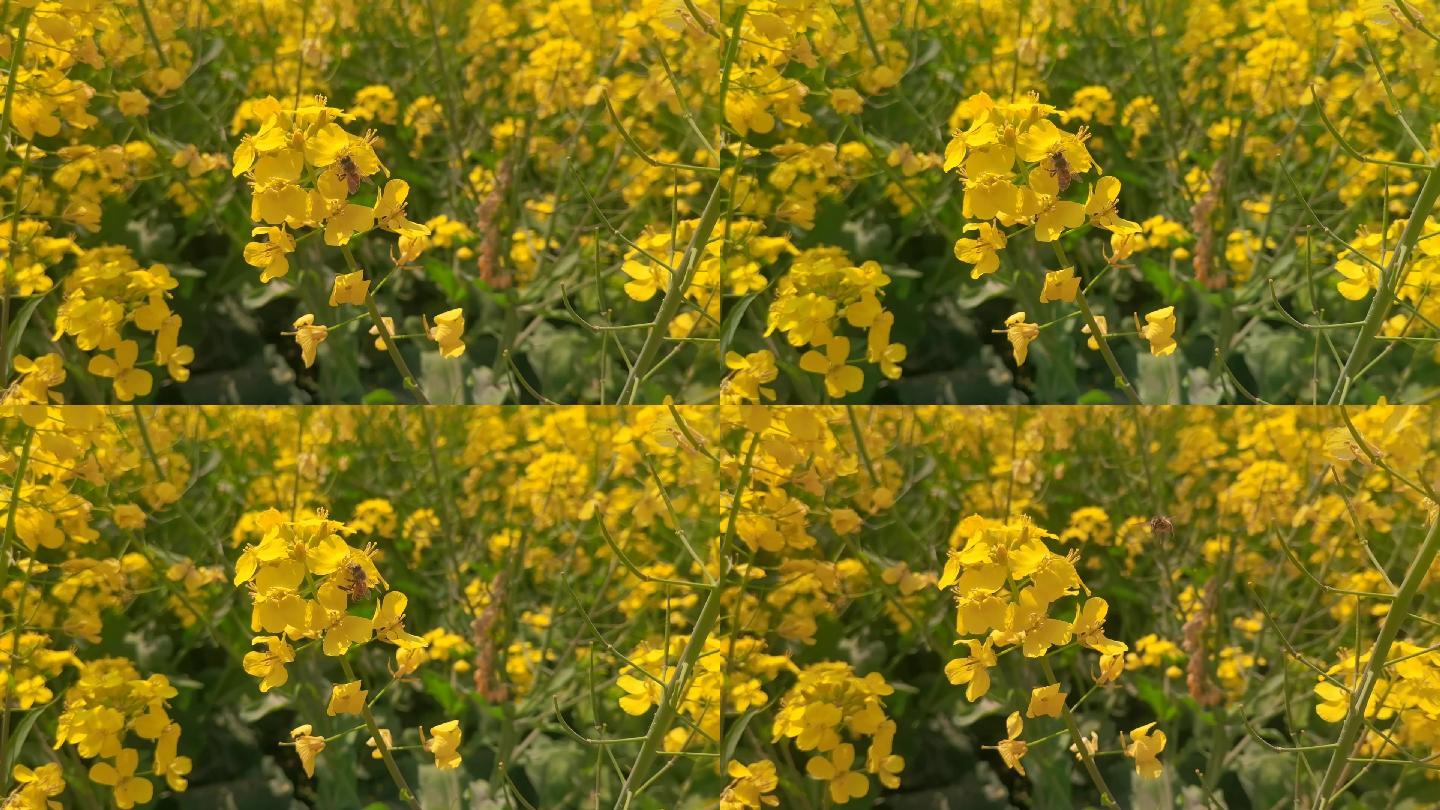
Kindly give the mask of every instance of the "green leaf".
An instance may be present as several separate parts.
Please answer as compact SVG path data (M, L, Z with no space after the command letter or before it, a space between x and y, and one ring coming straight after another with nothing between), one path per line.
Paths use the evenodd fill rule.
M31 710L18 723L7 744L5 760L3 764L3 773L9 775L13 770L27 737L40 717L58 700L58 698L42 706Z
M760 708L753 708L746 712L729 727L724 740L719 761L722 771L733 756L735 751L746 728L758 712Z
M1223 381L1213 377L1208 369L1196 367L1188 370L1185 377L1186 401L1191 404L1202 405L1219 405L1225 396Z
M1145 353L1137 356L1137 373L1135 383L1141 401L1145 403L1182 403L1179 367L1176 357L1155 357Z
M509 391L500 381L492 368L488 367L482 367L474 369L470 376L470 383L471 403L478 405L502 405L509 395Z
M432 671L426 670L420 674L427 693L441 704L445 715L452 716L459 714L463 708L463 700L457 697L455 691L444 677Z
M498 791L492 788L488 782L481 780L476 780L469 785L470 801L469 810L509 810L514 805L501 799L502 791Z
M342 766L338 767L316 767L316 785L320 807L354 807L360 805L358 778L359 768ZM325 755L326 764L353 762L357 756L356 736L344 736L327 744ZM368 747L363 750L368 754Z
M1294 765L1288 758L1263 755L1255 756L1239 756L1231 768L1254 807L1266 807L1279 806L1294 798Z
M220 807L229 810L303 810L306 806L295 799L293 785L273 758L267 756L247 769L236 774L237 778L228 781L202 784L192 781L189 791L170 798L165 806L174 806L182 810L215 810Z
M461 810L463 793L462 779L463 771L458 768L442 770L432 764L421 764L418 770L418 798L422 807L428 810Z
M465 404L465 358L445 358L437 352L428 351L421 354L419 382L429 400L435 404Z
M423 268L426 275L444 294L447 301L456 303L463 302L467 296L467 291L465 285L459 281L451 268L447 264L434 260L424 262Z
M1234 351L1244 358L1245 366L1257 383L1251 393L1260 398L1277 402L1297 384L1308 378L1300 376L1310 369L1309 355L1311 350L1306 337L1296 330L1275 328L1263 323L1257 323Z
M1177 303L1182 298L1183 286L1174 279L1168 268L1151 258L1142 257L1139 262L1139 266L1145 279L1161 296L1165 304L1169 305Z
M572 789L575 775L583 772L591 762L590 753L570 744L568 740L556 740L542 737L532 744L526 755L525 774L539 792L539 802L536 807L559 807ZM511 774L515 779L519 780L519 774Z
M956 301L962 310L973 310L988 301L1010 295L1010 289L1004 284L987 277L983 282L975 283L963 287L956 297Z
M1131 793L1132 807L1175 807L1176 803L1171 788L1179 781L1173 767L1162 758L1161 762L1164 773L1157 779L1149 779L1142 777L1132 769L1130 773L1131 777ZM1263 804L1255 806L1272 806Z
M34 296L18 309L9 333L6 337L4 347L4 355L0 359L4 362L0 364L0 375L6 374L11 368L11 364L18 342L34 312L49 293L42 295Z
M763 289L745 296L729 310L725 318L720 339L720 353L722 357L728 349L741 322L749 306L764 291Z

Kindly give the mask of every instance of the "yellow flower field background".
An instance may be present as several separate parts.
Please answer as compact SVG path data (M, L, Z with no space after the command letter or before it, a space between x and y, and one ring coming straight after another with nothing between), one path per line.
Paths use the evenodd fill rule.
M1430 806L1437 800L1437 645L1436 410L1419 408L694 408L34 408L0 414L3 532L0 560L0 802L6 808L769 808Z
M209 403L825 403L1416 403L1434 396L1438 310L1428 295L1439 272L1435 5L1427 0L1138 0L1096 4L986 0L640 0L185 2L178 0L7 0L0 72L0 370L6 402Z

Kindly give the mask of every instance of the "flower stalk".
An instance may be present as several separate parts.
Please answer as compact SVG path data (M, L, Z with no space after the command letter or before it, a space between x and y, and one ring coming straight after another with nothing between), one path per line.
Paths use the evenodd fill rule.
M675 718L678 706L683 699L696 662L717 621L728 576L727 556L737 534L737 520L743 495L748 484L759 440L758 435L750 441L730 508L726 531L720 540L717 557L719 572L715 583L709 590L670 680L666 683L640 750L621 788L614 810L625 810L646 785L650 771Z
M383 343L392 362L403 378L407 389L411 390L422 405L431 404L398 348L379 311L372 292L367 291L365 298L365 305L370 319ZM359 268L348 245L342 245L341 249L348 268L352 272L358 272Z
M361 705L361 715L388 772L400 793L401 798L411 810L422 810L421 806L392 756L391 748L386 742L367 702ZM346 678L350 681L358 680L348 659L342 655L340 659Z
M1352 691L1347 713L1329 763L1321 779L1314 801L1314 810L1327 810L1342 790L1340 781L1349 768L1352 756L1366 726L1366 711L1377 684L1385 672L1390 650L1410 614L1423 582L1440 552L1440 518L1435 518L1431 524L1404 578L1390 603L1384 622L1369 652L1369 658Z

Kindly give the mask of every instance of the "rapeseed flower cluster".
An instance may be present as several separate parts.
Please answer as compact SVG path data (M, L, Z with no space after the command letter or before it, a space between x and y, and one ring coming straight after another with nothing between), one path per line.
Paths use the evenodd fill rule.
M182 318L171 306L179 282L168 263L139 261L131 247L113 238L99 238L105 206L120 203L145 181L156 176L180 175L172 185L176 197L187 194L180 166L214 166L217 156L201 153L193 144L156 142L133 131L155 101L175 96L194 57L189 43L176 33L183 13L157 9L149 17L153 46L121 33L139 26L146 9L137 5L18 3L5 10L6 48L5 101L0 127L9 145L0 164L0 193L4 193L6 214L0 226L0 289L9 328L11 308L52 300L44 352L35 357L15 347L9 334L3 354L7 402L47 404L64 400L58 389L75 370L98 379L93 383L124 403L150 394L156 383L153 368L163 368L174 383L186 383L195 352L181 341Z
M892 1L730 4L718 0L461 4L442 0L358 13L351 3L323 0L282 8L128 0L109 4L17 1L4 8L0 254L5 402L275 400L271 379L293 399L384 400L386 385L415 400L776 403L1017 400L1318 401L1360 397L1362 376L1392 400L1411 397L1409 363L1437 363L1433 300L1437 124L1428 117L1434 62L1433 2L1202 1L1181 7L1081 9L1068 2L979 0L963 11ZM266 286L235 283L248 266Z
M251 588L253 604L251 616L252 644L262 649L245 654L244 671L258 678L261 693L287 684L290 666L298 655L292 642L319 641L323 655L344 659L352 649L375 641L394 646L397 669L409 674L419 666L418 657L429 641L411 633L404 627L409 597L389 586L374 563L376 547L354 548L345 541L355 530L322 514L293 521L274 509L258 514L253 528L263 534L258 543L246 546L235 565L234 585ZM326 715L363 715L372 734L371 742L379 756L389 757L390 742L375 742L386 730L376 730L361 680L353 679L332 685ZM424 743L440 769L453 769L460 765L458 720L432 727L432 738ZM316 758L330 740L312 734L310 724L297 727L291 736L308 774L313 776ZM351 612L351 605L374 602L370 617ZM347 676L351 674L349 663L343 663Z
M1422 790L1426 770L1399 766L1434 754L1428 590L1440 546L1434 539L1435 415L1425 408L1084 409L771 407L751 402L708 407L387 409L61 408L33 403L1 412L0 696L23 740L0 789L3 802L37 808L87 795L140 807L216 789L260 759L291 795L318 794L354 776L361 800L422 803L439 782L471 799L505 790L530 802L566 806L579 790L607 801L673 804L698 794L731 810L826 803L844 806L952 787L956 771L1014 800L1044 789L1039 773L1070 773L1059 792L1073 803L1204 784L1207 772L1183 764L1233 755L1239 767L1264 769L1314 756L1313 793L1368 799ZM575 778L539 780L560 756Z
M398 178L385 179L382 187L375 176L390 177L375 151L376 134L353 135L341 126L355 116L327 105L322 98L288 111L272 96L250 106L246 115L260 121L258 132L247 134L235 151L232 174L245 176L253 186L250 212L255 240L245 246L245 262L260 269L263 283L287 276L303 228L322 232L325 245L341 248L350 272L333 276L328 305L366 306L379 349L389 351L395 321L379 316L370 291L371 283L382 284L357 267L347 245L356 236L377 228L397 234L397 247L391 256L397 269L413 263L430 246L431 228L407 218L408 182ZM457 358L465 352L463 310L456 308L435 316L433 328L426 320L423 337L435 342L443 358ZM329 337L330 327L318 323L309 312L294 321L294 334L307 367L314 365L318 346ZM369 205L350 201L368 182L377 188ZM401 360L396 364L410 383L415 381Z
M966 686L965 699L976 702L991 690L991 670L1007 652L1019 650L1025 658L1042 659L1073 643L1100 654L1094 684L1112 683L1123 673L1128 644L1108 638L1103 627L1110 608L1105 598L1089 595L1074 565L1077 555L1053 553L1047 541L1059 538L1024 519L1000 524L973 514L960 521L951 537L951 552L937 587L953 590L957 606L955 630L970 653L947 663L944 674L952 684ZM1155 779L1162 773L1156 758L1165 745L1165 734L1152 731L1153 723L1131 731L1132 743L1124 752L1134 759L1138 774ZM1058 682L1032 688L1025 718L1070 716L1074 707ZM1006 765L1024 775L1023 759L1031 747L1020 737L1025 724L1017 710L1007 717L1007 738L996 746ZM1073 597L1073 615L1069 620L1058 615L1059 602L1070 602ZM1082 739L1074 739L1073 745L1088 747L1081 756L1087 759L1096 752ZM1097 781L1097 787L1108 794L1103 782Z

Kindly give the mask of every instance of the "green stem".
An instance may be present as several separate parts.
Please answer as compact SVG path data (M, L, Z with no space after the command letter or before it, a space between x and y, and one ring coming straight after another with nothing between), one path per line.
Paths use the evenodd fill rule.
M873 485L879 483L875 469L866 447L863 433L854 406L846 405L846 410L856 443L858 453L868 477Z
M389 330L386 326L371 292L366 292L365 305L370 318L385 346L390 359L404 379L406 387L410 388L421 404L427 405L431 404L405 360ZM341 249L349 270L356 273L360 270L348 246L342 244Z
M148 37L163 67L169 68L169 61L164 51L146 4L145 0L137 0L137 5Z
M4 176L6 170L4 165L9 155L8 147L14 95L18 73L21 67L32 9L22 10L19 20L19 29L12 52L5 90L3 108L0 112L0 138L6 145L0 149L0 176ZM8 345L10 305L10 279L12 272L0 274L0 331L0 357L5 358L5 365L0 368L0 381L6 380L10 371L9 359L15 352L15 348ZM21 212L22 199L18 187L12 215L16 223L12 227L12 243ZM10 2L6 0L0 22L8 21ZM29 153L27 149L26 158L28 164Z
M1082 316L1090 330L1090 334L1096 336L1096 344L1103 359L1114 378L1115 385L1119 386L1133 405L1142 405L1141 399L1116 359L1108 344L1108 340L1089 306L1083 291L1077 291L1076 300Z
M665 686L641 748L622 786L615 805L615 810L627 808L643 786L686 693L689 679L699 655L719 616L727 573L726 558L737 533L737 518L742 497L748 483L759 438L755 436L750 442L731 504L727 530L720 542L717 557L718 575L703 604L672 676Z
M27 428L26 435L18 461L12 486L12 495L8 507L3 542L0 542L0 583L8 582L10 563L10 550L15 534L15 527L21 489L28 464L33 439L36 432L33 428ZM0 735L0 746L4 745L4 738Z
M653 323L631 368L617 402L621 404L634 404L639 388L649 373L672 320L677 314L721 213L717 204L723 187L723 164L721 178L717 180L703 210L698 224L680 264L672 274L669 285ZM731 78L731 72L737 58L740 44L740 29L746 13L746 5L742 3L735 11L731 25L731 34L727 42L716 109L722 118ZM736 178L740 160L736 159Z
M1372 299L1361 329L1349 354L1346 359L1329 400L1329 405L1339 404L1344 393L1362 368L1395 300L1410 257L1440 194L1440 162L1430 168L1387 268L1382 274L1380 285Z
M4 379L11 369L11 359L15 354L21 335L16 334L14 344L9 342L10 324L11 278L15 264L14 257L23 248L18 237L18 230L24 208L24 197L25 183L31 163L31 153L28 149L20 164L15 186L15 199L13 208L8 215L10 226L8 245L10 254L8 263L12 271L0 279L0 294L3 294L3 308L0 308L0 379Z
M670 283L655 317L620 394L619 403L634 404L640 386L655 360L671 322L678 312L721 213L718 203L723 183L717 182L703 210L696 230L687 246L680 265L671 275Z
M33 439L36 431L32 428L27 430L13 481L12 493L8 509L3 540L0 544L0 583L8 583L10 563L10 551L15 533L16 519L25 472L28 464ZM8 761L10 709L9 700L0 701L0 736L0 763ZM17 641L23 614L16 616L16 625L11 648L18 651ZM0 793L9 788L10 772L0 773ZM7 669L7 682L12 674L8 671L13 667L17 656L13 654L9 657L10 665Z
M1317 791L1314 806L1315 810L1328 808L1338 793L1337 787L1350 762L1351 757L1365 726L1365 714L1372 694L1386 667L1389 652L1411 610L1412 605L1440 550L1440 519L1436 519L1431 525L1398 590L1395 594L1375 642L1370 649L1368 662L1351 693L1350 704L1335 748Z
M382 736L368 704L362 703L361 714L367 728L376 744L376 750L380 753L386 769L400 792L401 798L411 810L423 810L394 760L389 747ZM342 656L340 660L347 680L352 681L358 680L347 658Z
M1102 803L1106 806L1118 806L1116 799L1101 774L1082 736L1078 726L1068 705L1063 705L1062 710L1062 717L1074 742L1076 750L1092 782L1102 795ZM1051 683L1059 683L1047 658L1041 656L1040 661L1044 673Z
M12 53L6 85L3 108L0 112L0 137L8 141L12 115L14 91L18 80L17 76L23 60L24 48L27 40L28 28L32 13L32 9L25 9L20 15L19 29ZM0 173L3 173L3 162L8 156L9 149L0 150Z
M1115 384L1124 392L1131 403L1137 405L1142 404L1139 396L1108 345L1107 337L1101 329L1086 299L1084 290L1077 290L1076 300L1080 313L1090 330L1090 334L1094 337L1102 358L1113 376ZM1055 254L1063 267L1074 267L1061 245L1057 241L1052 243Z

